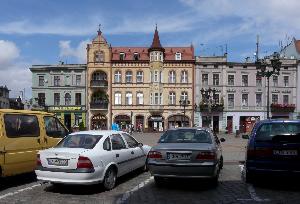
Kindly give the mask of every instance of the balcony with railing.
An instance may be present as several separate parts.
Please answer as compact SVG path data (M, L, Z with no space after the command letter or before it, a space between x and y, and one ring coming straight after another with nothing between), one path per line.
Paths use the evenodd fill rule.
M108 102L104 101L100 102L102 101L98 102L91 102L90 105L90 109L93 109L106 110L108 109Z
M294 112L295 108L296 108L295 104L276 104L272 103L271 106L271 112Z
M108 81L106 80L91 80L90 82L90 86L93 87L100 87L107 88L108 86Z
M200 104L200 112L223 112L224 108L224 105L222 104L214 104L208 105L210 104Z

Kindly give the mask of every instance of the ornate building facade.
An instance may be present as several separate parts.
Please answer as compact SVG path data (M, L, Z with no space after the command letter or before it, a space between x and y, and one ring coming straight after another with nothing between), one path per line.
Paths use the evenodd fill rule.
M181 47L164 47L161 45L157 28L154 34L153 41L150 47L112 47L106 40L100 30L92 43L87 45L87 89L88 125L90 129L109 129L112 123L118 123L121 128L125 129L131 124L137 129L143 131L163 131L171 127L178 126L192 126L194 114L194 66L195 62L193 46Z

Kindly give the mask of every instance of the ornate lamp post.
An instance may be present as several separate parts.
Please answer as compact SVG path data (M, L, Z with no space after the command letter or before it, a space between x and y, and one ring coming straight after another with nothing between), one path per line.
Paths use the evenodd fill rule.
M279 57L279 53L275 52L274 53L271 59L267 58L262 59L258 59L258 57L257 56L255 64L257 71L257 76L262 77L266 77L267 81L267 119L270 119L269 112L270 112L269 95L269 78L273 75L277 75L281 74L279 73L281 66L282 62L281 62ZM267 70L267 66L269 66L268 60L270 60L271 64L270 64L273 70Z
M181 124L183 128L185 125L185 117L186 119L185 114L185 107L189 105L190 103L190 101L186 99L182 100L179 100L180 106L183 106L183 112L184 118L184 122L182 121L182 117L181 120Z
M203 103L208 106L208 111L210 119L210 123L211 125L212 117L212 107L214 104L215 106L217 102L216 99L216 92L217 90L215 88L211 89L211 88L204 90L203 88L199 91L201 91L202 99Z

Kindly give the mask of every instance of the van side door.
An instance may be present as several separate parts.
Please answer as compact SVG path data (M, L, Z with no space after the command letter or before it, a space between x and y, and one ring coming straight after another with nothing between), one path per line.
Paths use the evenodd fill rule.
M36 157L37 151L41 149L43 145L43 142L41 138L41 130L39 124L37 115L23 114L4 114L5 133L5 137L3 141L4 145L5 152L4 157L4 164L2 169L3 173L3 176L8 176L33 171L36 165Z
M54 146L63 138L68 134L68 131L56 117L52 116L44 116L43 119L43 121L45 129L45 133L44 140L45 148L49 148Z

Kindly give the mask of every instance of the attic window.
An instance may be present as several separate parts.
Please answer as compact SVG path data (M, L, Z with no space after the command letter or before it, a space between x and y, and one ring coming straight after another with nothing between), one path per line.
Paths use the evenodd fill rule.
M135 61L139 60L139 53L135 52L133 56L133 57Z
M120 53L120 60L125 60L125 53L121 52Z
M181 53L177 52L175 55L175 60L181 60Z

